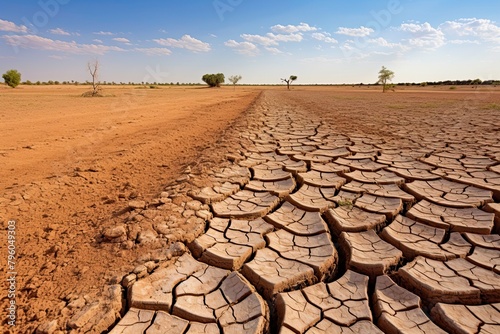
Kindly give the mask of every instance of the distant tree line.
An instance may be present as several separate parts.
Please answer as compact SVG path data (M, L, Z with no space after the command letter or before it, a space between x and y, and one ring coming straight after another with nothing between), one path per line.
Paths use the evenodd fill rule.
M405 83L401 82L395 84L398 86L420 86L459 85L476 85L473 80L448 80L444 81L431 81L418 83L412 82ZM171 82L169 83L147 82L126 82L104 81L99 84L108 86L117 85L144 85L167 86L185 85L192 86L201 86L206 84L198 83ZM38 81L34 82L27 80L20 83L22 85L92 85L92 82L88 81L77 81L73 80L69 81L55 81L51 80L47 81ZM358 83L354 84L350 83L336 84L319 84L311 83L309 84L298 84L298 86L366 86L381 85L376 83ZM480 85L500 85L500 80L485 80L478 84ZM246 83L244 84L238 84L245 86L276 86L282 84L259 84L261 83L253 84Z
M500 85L500 80L487 80L483 81L480 79L471 79L467 80L457 80L435 81L430 81L419 83L399 83L396 85L403 86L414 86L419 85L424 86L431 85L429 86L450 85L454 85L452 86L461 85Z
M15 87L20 84L25 85L93 85L93 82L88 80L80 82L75 80L67 81L61 81L53 80L33 82L29 80L21 81L21 74L16 70L9 70L2 76L6 84L12 87ZM467 80L458 80L430 81L418 83L410 82L393 84L399 86L438 86L442 85L451 86L459 86L470 85L474 86L483 85L500 85L500 80L491 80L469 79ZM302 85L311 86L362 86L383 85L386 89L391 87L390 81L395 73L383 67L379 74L379 79L376 83L366 84L362 83L354 84L317 84L311 83ZM118 85L126 85L161 86L178 86L182 85L193 86L199 86L204 84L198 83L188 83L172 82L168 83L154 82L131 82L99 81L98 84L103 86ZM201 79L211 87L218 87L226 81L223 73L205 74ZM297 79L297 76L292 75L288 78L280 80L286 82L288 89L290 84ZM228 78L231 83L235 86L241 78L238 74ZM278 84L243 84L246 86L274 86Z
M162 86L189 85L191 86L204 85L200 83L187 83L175 82L177 83L172 82L168 83L148 82L119 82L111 81L113 82L102 81L99 85L105 85L109 86L116 85L149 85ZM24 81L20 84L27 85L92 85L92 81L81 81L81 82L73 80L69 81L55 81L51 80L47 81L39 81L33 82L29 80Z

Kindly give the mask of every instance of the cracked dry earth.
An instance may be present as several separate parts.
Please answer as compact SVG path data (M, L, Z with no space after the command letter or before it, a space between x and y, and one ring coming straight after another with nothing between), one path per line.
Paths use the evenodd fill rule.
M377 112L370 106L349 116L348 110L322 111L314 99L321 93L265 91L227 139L234 144L227 154L228 162L210 172L193 175L184 186L173 189L185 193L183 206L203 226L170 263L158 265L146 275L130 274L124 280L128 307L123 317L111 330L112 334L139 333L431 333L500 333L500 220L500 113L489 110L474 110L470 101L438 115L422 111L422 118L415 112Z

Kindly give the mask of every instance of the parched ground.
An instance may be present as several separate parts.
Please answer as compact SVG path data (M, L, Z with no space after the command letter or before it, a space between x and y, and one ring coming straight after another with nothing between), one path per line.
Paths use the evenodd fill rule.
M26 332L53 333L59 331L129 333L331 333L381 333L498 332L500 314L500 93L498 89L406 89L384 94L367 87L337 88L296 87L291 91L267 89L251 104L261 89L188 91L190 101L184 118L157 120L168 104L152 103L168 89L145 93L138 110L123 116L123 124L141 112L143 129L134 132L127 126L115 129L116 118L103 127L106 140L90 142L86 157L68 173L57 171L53 177L24 186L34 192L20 192L22 181L8 187L2 203L10 216L21 222L33 214L31 226L19 229L23 247L19 257L20 328ZM20 145L3 150L6 157L38 150L39 144ZM167 129L180 129L168 139L185 137L183 141L165 148ZM215 99L211 113L198 109L210 96ZM54 208L42 201L49 192ZM98 113L102 110L96 105L88 110ZM34 177L41 168L31 165ZM59 218L52 220L51 212L57 212Z
M21 86L14 90L0 87L0 210L2 233L0 264L3 272L7 265L6 227L9 218L17 221L17 279L18 325L16 333L33 332L37 325L49 318L57 317L62 299L68 296L97 293L114 275L121 275L134 267L133 261L148 252L148 247L127 249L119 245L99 243L98 238L103 229L116 221L123 222L123 212L132 200L150 200L160 194L164 186L181 176L186 166L200 163L200 154L214 146L226 130L248 107L260 93L253 89L227 89L215 90L189 87L153 89L121 88L110 87L104 90L106 97L90 99L78 96L87 88L81 87L53 86L49 87ZM6 284L2 274L1 313L2 328L6 328Z

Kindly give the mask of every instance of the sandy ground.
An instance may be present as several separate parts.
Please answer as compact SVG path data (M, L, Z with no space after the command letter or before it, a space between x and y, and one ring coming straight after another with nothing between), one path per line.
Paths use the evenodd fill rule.
M149 250L142 248L126 249L96 241L104 228L122 220L121 213L130 199L149 200L157 196L165 184L179 177L186 166L196 164L202 152L206 154L223 133L248 107L263 89L283 90L283 87L245 87L216 89L175 87L158 89L116 88L106 89L104 98L85 99L78 96L85 90L81 87L33 87L0 88L0 188L0 218L4 232L9 219L15 219L17 228L17 292L19 331L31 332L46 319L53 319L63 298L71 294L85 294L98 291L102 284L133 269L133 261ZM454 113L469 113L476 110L500 112L500 89L459 87L455 91L445 87L403 88L394 93L381 94L378 88L357 87L337 88L296 86L289 92L284 91L279 97L293 102L302 109L322 115L341 132L356 128L359 132L398 137L386 123L397 123L400 115L411 116L415 124L435 118L440 125L452 122ZM5 283L2 279L1 308L0 314L4 322L7 297ZM2 240L0 265L6 269L6 242Z
M0 145L0 216L2 230L6 232L7 220L16 220L17 276L18 330L30 332L47 317L51 317L64 296L95 291L113 276L125 274L132 266L131 259L135 259L146 250L123 250L114 245L96 243L96 238L103 229L115 220L120 221L120 213L131 199L147 200L156 197L162 190L162 186L176 178L186 166L196 163L200 153L211 148L224 131L257 97L260 90L248 89L163 88L159 89L109 88L104 91L108 97L90 99L78 97L86 89L82 87L31 87L12 89L0 88L0 131L2 138ZM7 266L6 233L2 233L1 259L2 273ZM2 279L1 321L6 320L5 312L7 299L5 280Z

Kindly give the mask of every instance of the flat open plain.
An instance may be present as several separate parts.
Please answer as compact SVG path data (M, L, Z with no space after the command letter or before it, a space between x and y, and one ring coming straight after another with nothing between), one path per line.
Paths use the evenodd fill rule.
M13 91L2 87L0 91L0 133L0 215L4 229L9 218L17 220L17 275L18 333L55 333L59 331L129 333L435 333L496 333L500 322L500 89L491 87L468 88L404 88L384 94L374 87L294 87L290 92L280 87L245 87L214 89L174 87L157 89L109 88L104 92L112 96L95 99L80 99L81 87L21 87ZM3 297L1 308L5 312L7 299Z

